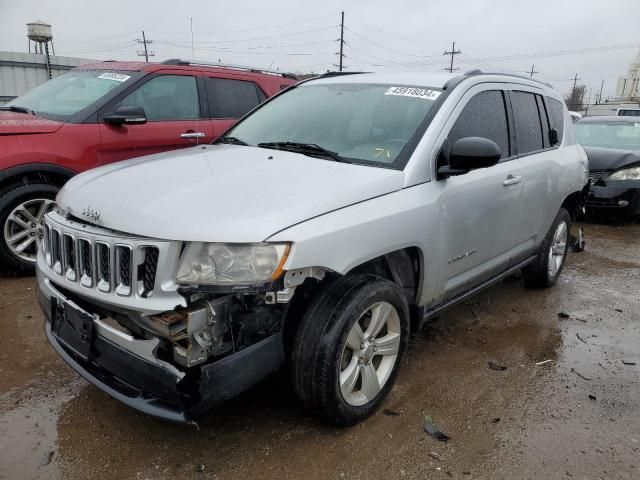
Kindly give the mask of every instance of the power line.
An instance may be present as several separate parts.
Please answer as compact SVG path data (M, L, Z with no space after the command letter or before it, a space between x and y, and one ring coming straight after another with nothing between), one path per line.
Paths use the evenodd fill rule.
M209 41L202 41L199 43L206 44L210 44L212 45L219 44L232 43L231 44L243 42L259 41L274 38L288 37L298 35L302 35L315 32L327 30L334 29L340 25L332 25L330 26L307 30L294 32L275 34L277 35L272 35L257 37L242 39L225 40ZM175 42L178 43L191 43L189 42Z
M78 50L64 50L65 54L75 54L96 53L107 52L111 51L127 49L136 43L135 41L131 40L130 41L112 45L108 46L93 48Z
M281 24L252 28L211 32L199 32L198 35L220 35L230 33L236 33L256 31L269 29L286 27L287 26L298 25L302 23L306 23L329 18L334 18L334 15L326 15L324 16L316 17L299 20L298 21ZM153 30L152 33L183 35L190 35L190 32L161 31L157 31Z
M637 43L633 43L629 44L623 44L607 46L594 47L579 49L562 50L532 53L518 54L503 56L484 57L483 60L505 60L531 58L540 58L557 56L592 53L597 52L601 52L619 49L636 48L640 45Z
M430 45L439 44L443 44L446 43L441 41L437 42L426 42L412 39L388 32L372 26L369 24L362 21L351 15L348 17L353 20L357 23L379 33L382 33L390 37L393 37L414 44Z
M401 55L420 59L433 57L432 56L428 56L416 54L404 51L395 50L368 38L362 35L356 31L349 27L344 27L355 36L367 42L380 48L388 51L393 53L397 55Z
M454 60L454 56L463 53L459 50L455 51L455 40L452 44L452 50L450 51L446 51L442 54L445 55L450 55L451 57L450 67L449 68L444 70L448 70L451 74L454 70L453 65Z
M335 52L269 52L259 51L237 50L233 50L225 48L200 46L194 44L193 48L196 50L210 51L220 53L229 53L253 55L296 56L325 55L335 55ZM162 41L157 41L154 43L178 48L187 49L192 49L191 45L186 45L181 43L177 43Z

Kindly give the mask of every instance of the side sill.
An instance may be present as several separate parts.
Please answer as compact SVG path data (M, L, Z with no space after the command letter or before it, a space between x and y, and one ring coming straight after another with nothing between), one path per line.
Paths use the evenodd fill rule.
M500 281L516 272L535 260L538 255L533 255L506 270L502 273L449 300L444 303L426 311L424 315L422 323L427 320L432 318L440 313L444 310L453 306L467 299L476 295L485 289Z

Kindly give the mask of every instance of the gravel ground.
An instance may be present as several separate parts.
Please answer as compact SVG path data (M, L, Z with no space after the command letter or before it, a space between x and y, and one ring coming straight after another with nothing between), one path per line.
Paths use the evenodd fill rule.
M197 428L169 424L137 413L84 382L56 356L45 340L41 316L34 298L35 279L0 279L0 323L5 333L0 339L0 478L85 479L229 479L456 478L524 479L529 478L640 478L640 250L638 225L607 226L586 224L587 251L572 255L555 289L527 291L514 276L462 305L452 308L413 337L405 364L385 407L367 421L351 429L333 429L305 413L294 398L285 375L280 374L204 417ZM427 437L422 428L424 416L429 414L451 438L446 444ZM500 372L487 367L492 360L508 368Z

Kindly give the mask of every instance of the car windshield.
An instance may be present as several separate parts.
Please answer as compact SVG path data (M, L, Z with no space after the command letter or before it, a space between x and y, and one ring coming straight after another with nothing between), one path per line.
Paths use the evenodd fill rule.
M229 131L227 136L249 145L296 150L309 155L341 161L400 169L404 167L400 154L432 108L441 91L435 88L376 84L318 84L310 83L294 88L266 104ZM321 149L333 155L321 156Z
M640 116L640 109L620 109L618 112L618 116L631 116L636 117Z
M575 124L578 143L584 146L611 148L617 149L640 150L640 118L637 123L631 122L603 122L601 123L580 121Z
M130 83L137 75L133 72L123 72L99 70L75 70L56 77L44 83L9 102L6 107L24 108L32 111L36 114L48 118L63 120L82 110L98 100L114 89Z

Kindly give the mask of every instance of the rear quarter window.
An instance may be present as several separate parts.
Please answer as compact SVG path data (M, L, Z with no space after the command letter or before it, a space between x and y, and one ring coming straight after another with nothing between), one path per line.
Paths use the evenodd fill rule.
M256 84L250 81L210 77L206 79L211 118L229 118L236 119L241 117L257 106L265 100L266 96Z
M546 97L544 98L549 118L550 126L557 131L558 137L558 142L562 143L563 138L564 126L564 114L563 107L562 103L550 97Z

